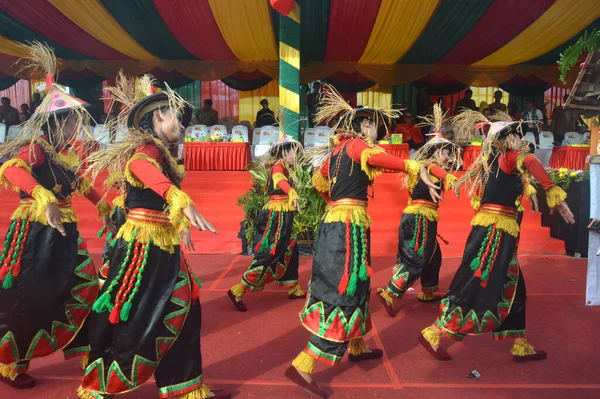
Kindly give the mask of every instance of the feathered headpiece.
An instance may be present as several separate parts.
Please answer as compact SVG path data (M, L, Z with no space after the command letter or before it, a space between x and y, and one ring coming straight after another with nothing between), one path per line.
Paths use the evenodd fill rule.
M418 126L428 126L432 128L431 138L416 152L410 158L420 162L427 162L434 161L439 165L447 169L456 170L460 167L460 147L451 140L444 137L444 134L449 135L449 131L444 132L443 130L446 113L442 111L441 106L436 103L433 108L433 114L424 117L422 122ZM447 149L449 153L448 159L442 162L440 157L442 149Z

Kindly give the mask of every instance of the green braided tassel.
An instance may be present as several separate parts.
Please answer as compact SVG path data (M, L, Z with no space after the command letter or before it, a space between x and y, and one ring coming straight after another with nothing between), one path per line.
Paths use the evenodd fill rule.
M366 261L366 238L365 229L361 221L360 228L360 232L362 248L361 255L361 264L359 272L359 276L358 276L361 281L367 281L368 277L368 273Z
M351 274L346 293L347 296L354 296L356 292L357 288L358 280L358 276L355 272Z
M111 303L111 296L109 292L105 291L94 303L92 309L94 312L98 313L102 313L106 311L112 311L113 306Z
M418 219L419 217L419 213L415 214L415 225L412 239L411 240L409 246L410 248L414 248L416 244L417 236L417 229L419 221Z
M480 259L478 256L471 261L470 266L471 271L476 271L479 267L480 263Z
M8 289L12 288L13 284L13 277L12 273L9 272L5 277L2 285L3 289Z
M273 221L273 211L271 211L271 213L269 223L267 227L267 231L262 241L261 240L261 245L259 251L260 252L262 252L265 248L269 248L268 243L269 238Z
M128 321L130 314L132 306L132 303L128 301L124 303L120 313L120 319L125 322Z
M97 234L97 237L100 238L103 236L106 231L106 227L102 227Z
M483 281L487 281L490 272L489 269L487 269L482 272L481 280Z

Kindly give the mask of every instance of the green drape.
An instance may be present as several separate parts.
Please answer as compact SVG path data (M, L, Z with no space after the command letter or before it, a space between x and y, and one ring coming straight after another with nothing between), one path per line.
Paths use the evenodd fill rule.
M480 0L476 1L468 0L443 0L424 30L408 52L400 61L400 63L409 64L430 64L440 59L447 53L466 36L484 14L495 0Z
M179 87L174 89L174 91L181 95L185 99L195 108L201 108L201 81L192 81L192 82L184 86Z
M0 90L5 90L9 88L15 84L20 79L12 77L8 77L4 78L0 78Z
M410 111L415 112L416 106L416 99L418 91L412 84L405 84L403 85L393 86L392 91L392 103L394 104L395 108L400 106L403 104L407 104Z
M250 91L258 89L263 86L269 83L273 79L266 76L265 77L253 80L247 80L234 78L230 77L221 79L222 82L229 87L239 91Z
M119 23L138 43L155 56L162 59L197 59L193 55L188 52L179 42L167 27L151 0L101 0L102 5L106 8ZM201 24L202 20L197 22Z
M301 63L303 66L306 62L313 61L323 61L325 57L329 24L330 4L330 0L304 0L301 4L301 35L302 39L301 48Z

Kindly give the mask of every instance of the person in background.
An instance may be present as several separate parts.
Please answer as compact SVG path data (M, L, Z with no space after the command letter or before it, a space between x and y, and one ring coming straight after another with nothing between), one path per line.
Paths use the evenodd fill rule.
M523 120L527 122L526 127L527 131L532 132L536 135L536 141L540 130L540 123L543 123L543 115L541 110L535 108L534 103L532 99L527 99L525 102L525 110L523 113Z
M321 83L317 81L313 85L312 91L309 91L306 97L305 102L307 106L308 110L309 118L309 127L315 127L314 118L318 111L320 105L321 97Z
M494 94L494 100L495 100L491 105L490 103L489 107L492 111L499 110L505 112L507 111L507 108L505 104L501 103L501 101L503 96L503 92L499 90L497 90Z
M202 125L209 126L217 125L219 119L217 111L212 108L213 102L210 98L203 101L204 107L200 109L195 114L197 122Z
M102 95L101 91L95 91L93 96L93 100L91 103L91 107L90 114L92 118L92 125L98 124L102 124L101 120L104 113L105 115L104 102L102 99Z
M511 117L513 121L518 121L522 119L522 115L519 111L517 105L513 102L509 102L507 107L507 111L508 113Z
M462 112L466 109L477 110L477 106L475 102L472 98L473 92L470 88L465 91L464 97L457 102L456 107L454 112L454 116Z
M422 87L416 97L416 114L419 116L424 116L429 114L428 110L432 109L433 104L431 103L429 95L426 88Z
M565 133L569 132L573 132L577 131L577 117L569 111L565 109L560 105L554 108L552 115L551 130L554 136L554 140L556 145L560 145L563 141ZM566 103L569 96L567 93L563 98L563 104Z
M41 103L42 102L41 98L40 93L36 92L35 94L34 92L32 96L33 100L30 106L30 111L31 113L35 112L37 108Z
M273 111L269 108L269 104L267 99L262 99L260 102L262 109L258 111L256 116L255 127L258 128L265 126L271 125L275 125L277 121L276 120Z
M485 117L489 119L490 118L492 114L492 110L489 108L484 108L482 111L482 113Z
M21 105L21 113L19 116L20 122L22 123L26 121L31 117L31 113L29 110L29 106L25 103Z
M18 125L20 122L19 113L17 109L11 106L11 100L7 97L2 97L0 101L2 105L0 112L0 121L5 124L7 129L13 125Z
M395 134L402 134L403 142L409 145L410 149L419 149L424 143L424 139L421 130L414 122L414 118L412 112L406 111L403 116L403 123L397 125L394 131Z

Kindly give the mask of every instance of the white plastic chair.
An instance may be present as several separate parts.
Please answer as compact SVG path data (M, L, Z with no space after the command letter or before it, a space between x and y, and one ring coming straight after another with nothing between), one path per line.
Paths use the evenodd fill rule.
M553 148L554 137L552 133L547 131L543 131L539 133L539 148L542 149L549 149Z
M252 146L252 160L254 161L258 158L266 154L272 147L271 145L267 144L258 144Z
M19 134L21 132L22 128L20 125L13 125L8 128L8 130L6 140L6 141L10 141L16 139L16 138Z
M196 141L202 140L209 136L209 128L205 125L194 125L193 127L192 134L192 138Z
M524 139L529 142L535 145L536 145L535 135L531 132L527 132L525 135Z
M316 133L314 128L309 128L305 130L304 135L304 145L305 147L309 147L314 146Z
M184 138L186 139L188 139L192 138L193 132L193 126L189 126L185 129L184 134Z
M590 144L590 140L591 134L590 132L585 132L583 135L583 139L582 143L585 144Z
M263 145L267 145L271 146L277 142L279 138L279 128L274 126L263 126L261 129L259 144Z
M575 132L566 132L564 138L562 145L577 144L582 144L583 140L583 138L582 134Z
M115 137L115 142L119 142L123 141L125 133L127 132L127 127L122 125L116 128Z
M6 125L2 123L0 123L0 143L4 143L6 139L6 134L7 132Z
M317 146L324 145L328 143L329 138L332 129L326 126L319 126L315 128L315 134L314 145Z
M108 145L110 142L110 132L107 126L103 124L98 124L94 127L93 134L93 138L98 142L104 147Z
M259 143L261 135L261 128L255 128L253 129L252 138L252 145L256 145Z
M232 140L242 138L244 142L248 142L248 128L245 126L241 125L237 125L232 128L231 138Z

